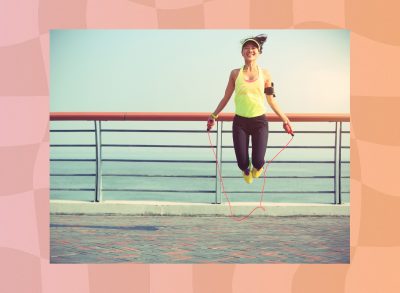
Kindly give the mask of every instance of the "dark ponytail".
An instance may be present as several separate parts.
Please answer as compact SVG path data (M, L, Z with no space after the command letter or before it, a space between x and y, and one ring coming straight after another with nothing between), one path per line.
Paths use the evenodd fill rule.
M260 45L262 49L263 44L265 43L267 39L267 35L265 34L261 34L256 36L255 35L254 39L257 40L257 41Z

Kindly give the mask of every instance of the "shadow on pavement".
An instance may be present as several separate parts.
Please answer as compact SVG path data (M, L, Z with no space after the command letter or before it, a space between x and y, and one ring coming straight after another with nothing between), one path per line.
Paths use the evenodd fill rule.
M159 227L155 226L107 226L79 225L56 224L55 224L51 224L50 227L53 228L69 228L67 227L74 228L80 228L99 229L107 229L126 230L130 230L151 231L155 231L159 230Z

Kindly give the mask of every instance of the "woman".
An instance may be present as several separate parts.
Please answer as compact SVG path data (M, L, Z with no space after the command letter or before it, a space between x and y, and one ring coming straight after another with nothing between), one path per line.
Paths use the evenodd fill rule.
M244 179L246 183L252 183L253 178L257 178L262 174L268 138L268 122L265 115L266 111L264 104L265 95L269 106L282 119L285 131L293 135L288 117L281 111L274 97L273 85L269 73L257 65L257 60L262 51L262 47L267 38L266 35L259 35L255 37L248 38L242 41L242 48L241 53L244 59L244 65L242 68L234 69L231 72L224 96L215 110L209 117L207 126L209 130L214 124L219 114L224 108L230 99L235 90L235 113L233 124L233 142L238 166L242 171ZM251 164L249 157L249 139L250 135L252 140L252 151Z

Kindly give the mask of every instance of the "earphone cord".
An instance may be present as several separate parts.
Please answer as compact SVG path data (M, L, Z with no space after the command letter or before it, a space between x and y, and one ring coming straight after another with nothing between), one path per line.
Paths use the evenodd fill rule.
M262 205L263 201L264 191L266 180L266 172L269 165L291 142L293 139L293 135L291 138L285 146L270 160L268 162L265 166L263 174L264 179L262 188L261 193L259 206L255 207L249 214L245 216L240 218L236 216L233 215L232 206L228 196L225 190L224 184L221 172L220 164L219 164L215 150L211 140L210 132L208 131L207 131L209 142L210 145L214 155L217 167L220 182L222 191L225 197L228 202L230 210L230 218L236 221L242 221L246 219L256 210L260 208L264 211L265 211L265 207Z

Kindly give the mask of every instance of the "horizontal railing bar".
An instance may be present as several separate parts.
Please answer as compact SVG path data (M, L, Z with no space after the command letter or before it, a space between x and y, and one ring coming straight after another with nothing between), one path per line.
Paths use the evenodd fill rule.
M96 147L96 145L94 144L51 144L50 147Z
M100 131L105 132L132 132L153 133L205 133L208 131L204 130L156 130L152 130L126 129L103 129ZM314 133L325 134L331 134L336 132L334 131L296 131L296 133L309 133L316 134ZM269 131L269 133L286 133L283 131ZM222 133L232 133L232 131L230 130L223 130ZM209 131L212 133L216 133L216 131Z
M215 163L215 161L207 160L140 160L118 159L103 159L100 161L105 162L144 162L171 163ZM284 160L282 161L274 161L270 163L334 163L334 161L292 161ZM92 162L97 160L95 159L50 159L50 161L67 161ZM222 161L222 163L238 163L235 161ZM347 161L348 162L341 162L344 163L351 163Z
M279 160L277 161L272 161L271 164L276 163L334 163L334 161L293 161L283 160L279 161ZM235 161L222 161L222 163L238 163Z
M156 175L136 174L102 174L102 176L115 177L139 177L160 178L215 178L215 175ZM273 178L278 179L331 179L335 176L268 176L268 180ZM50 174L50 176L66 176L85 177L83 176L92 177L97 175L95 174ZM242 178L242 176L223 176L223 178L230 179L238 178ZM351 178L348 176L343 176L340 178Z
M95 132L95 130L85 130L79 129L75 130L71 129L60 129L58 130L50 130L50 132Z
M345 149L349 149L351 147L349 146L341 146L341 148Z
M351 162L349 161L341 161L341 163L345 164L349 164Z
M50 159L50 161L78 161L83 162L85 161L90 162L88 161L92 162L97 160L95 159Z
M131 145L125 144L102 144L102 147L141 147L158 148L156 147L163 148L167 147L170 148L210 148L210 146L194 145L149 145L135 144ZM215 146L212 147L215 148Z
M146 162L173 163L177 162L178 164L179 162L186 163L215 163L215 161L207 160L139 160L131 159L133 160L125 159L102 159L102 161L107 162ZM295 161L283 160L281 161L274 161L270 163L334 163L334 161ZM50 159L50 161L94 161L97 159ZM235 161L222 161L222 163L238 163ZM344 162L341 163L351 163L348 161Z
M93 189L85 188L84 188L50 188L50 191L95 191L94 187Z
M83 120L93 121L97 120L108 121L207 121L210 114L209 112L180 112L182 113L174 112L52 112L50 115L50 121ZM304 113L286 113L286 116L293 122L350 122L350 114L334 113L312 113L308 114ZM233 113L223 113L219 115L218 121L233 121L235 114ZM268 113L266 116L268 121L274 122L281 121L281 118L277 115L273 113Z
M205 178L214 178L217 176L213 175L156 175L136 174L102 174L102 176L106 176L123 177L142 177L161 178Z
M152 145L132 144L134 145L126 144L102 144L102 147L141 147L146 148L144 147L155 148L157 147L162 148L168 147L173 148L210 148L210 146L196 145ZM93 144L51 144L50 147L94 147L97 145ZM300 149L298 148L323 149L332 149L335 147L333 146L287 146L287 148L293 148ZM282 148L282 146L268 146L268 148ZM234 148L234 146L222 146L222 148ZM350 147L342 146L342 148L348 149ZM249 148L253 148L250 145ZM215 148L215 146L212 147Z
M102 191L107 191L124 192L128 191L135 192L169 192L190 193L214 193L216 190L159 190L137 189L102 189ZM264 193L268 193L291 194L295 194L314 193L321 194L334 193L334 191L264 191ZM51 188L50 191L95 191L95 189L83 188ZM235 194L259 194L259 191L225 191L228 193ZM343 193L350 193L348 192L342 192Z
M335 177L333 176L267 176L267 179L275 178L282 179L332 179ZM223 176L224 180L225 178L229 179L238 178L243 178L243 176ZM261 175L260 178L262 178ZM343 176L342 178L344 178Z
M287 193L300 194L310 193L319 194L330 194L335 192L333 191L274 191L268 190L270 191L264 191L264 193L276 193L283 194L281 193L289 194ZM261 192L257 191L226 191L226 193L236 194L234 193L241 194L247 193L252 194L258 194Z
M349 176L341 176L341 178L348 179L351 177Z
M50 176L78 176L76 177L81 176L96 176L96 174L66 174L68 173L61 174L63 173L51 174L50 172Z
M147 162L168 163L215 163L215 161L203 160L139 160L119 159L103 159L100 161L105 162L143 162L147 163ZM334 163L334 161L274 161L270 163ZM238 163L235 161L222 161L222 163Z
M295 149L304 148L323 149L334 149L334 146L287 146L286 149L291 148L297 148ZM282 148L282 146L269 146L266 148ZM234 146L222 146L222 148L234 148ZM250 149L253 147L249 146Z
M130 130L124 129L102 129L101 132L132 132L151 133L205 133L208 131L204 130L144 130L134 129ZM216 131L210 131L210 133L216 133Z
M295 134L300 133L310 133L329 134L335 133L335 131L295 131ZM285 131L270 131L267 133L285 133ZM223 133L232 133L232 130L225 130L223 131L221 132Z
M150 132L157 133L157 132L164 133L162 132L169 133L205 133L208 131L204 130L146 130L140 129L142 130L136 129L103 129L100 131L105 132L147 132L152 133ZM50 132L96 132L93 130L78 130L63 129L59 130L50 130ZM335 133L335 131L296 131L296 133ZM286 133L283 131L269 131L269 133ZM222 133L232 133L232 131L230 130L223 130ZM216 131L209 131L212 133L216 133ZM348 131L346 132L341 132L344 133L351 133Z
M103 144L102 147L136 147L141 148L139 147L147 148L145 147L154 148L168 148L166 147L173 148L210 148L210 146L194 145L136 145L114 144ZM331 146L288 146L285 148L294 148L298 149L302 148L309 149L332 149L335 147ZM97 145L89 145L91 144L83 145L64 144L62 145L50 145L50 147L94 147ZM268 148L282 148L282 146L268 146ZM222 146L222 148L235 148L232 146ZM348 149L350 147L343 147L341 148L346 148ZM249 146L250 150L253 147ZM215 146L212 147L215 148Z
M103 159L100 161L105 162L146 162L167 163L215 163L215 161L201 160L138 160L120 159Z
M116 192L125 191L125 192L127 191L146 192L170 192L189 193L213 193L216 191L214 190L160 190L142 189L102 189L102 191L118 191Z
M205 133L208 131L204 130L174 130L154 129L150 130L138 129L102 129L102 132L129 132L160 133ZM296 133L322 133L331 134L336 132L334 131L296 131ZM269 131L269 133L286 133L283 131ZM230 130L223 130L222 133L232 133L232 131ZM217 131L210 131L211 133L215 133Z
M215 175L154 175L134 174L102 174L102 176L113 177L138 177L159 178L215 178ZM268 176L268 180L273 178L278 179L331 179L335 176ZM87 176L89 177L96 176L96 174L50 174L50 176L75 176L77 177L82 176ZM242 178L242 176L223 176L223 178L230 179L238 178ZM349 177L343 176L340 178L351 178Z

